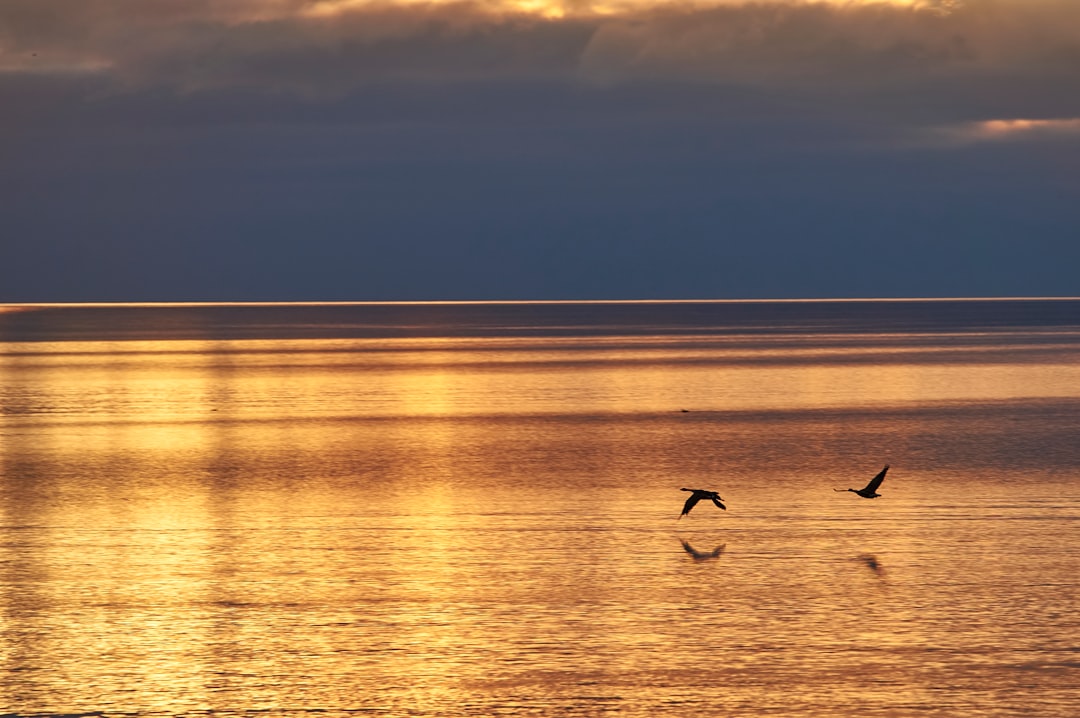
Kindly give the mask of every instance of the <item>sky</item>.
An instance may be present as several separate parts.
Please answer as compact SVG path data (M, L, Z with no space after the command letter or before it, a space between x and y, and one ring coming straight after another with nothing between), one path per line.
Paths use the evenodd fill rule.
M701 2L496 0L486 2L327 0L3 0L0 4L0 302L143 301L292 301L1077 296L1080 289L1080 0L744 1Z

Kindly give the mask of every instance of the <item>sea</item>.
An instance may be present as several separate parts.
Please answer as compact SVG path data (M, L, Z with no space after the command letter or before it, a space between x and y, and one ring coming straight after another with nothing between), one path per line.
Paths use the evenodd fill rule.
M976 300L0 305L0 716L605 716L653 718L752 717L1074 718L1080 705L1080 299ZM705 499L682 517L687 488L717 491L726 510ZM872 501L854 494L887 465L888 473Z

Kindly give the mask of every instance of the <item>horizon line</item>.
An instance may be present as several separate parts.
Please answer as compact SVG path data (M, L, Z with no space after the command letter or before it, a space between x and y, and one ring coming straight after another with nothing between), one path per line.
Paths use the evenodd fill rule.
M132 301L122 300L100 301L20 302L0 302L0 307L13 309L59 307L188 307L211 306L317 306L426 305L500 305L551 304L769 304L790 303L937 302L1078 301L1080 296L983 296L979 297L882 297L762 298L720 299L716 298L674 299L558 299L422 300L191 300L165 301Z

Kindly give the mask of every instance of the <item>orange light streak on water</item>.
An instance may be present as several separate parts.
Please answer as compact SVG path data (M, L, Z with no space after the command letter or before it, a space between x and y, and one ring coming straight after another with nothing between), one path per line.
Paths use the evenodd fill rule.
M615 713L622 716L899 715L955 716L1032 713L1053 718L1071 716L1078 586L1075 415L1080 389L1075 346L1064 332L1001 335L859 335L497 337L12 343L0 346L0 671L0 712L305 713L365 710L414 715ZM719 489L729 510L701 505L680 521L681 486ZM862 485L885 461L894 464L879 499L867 501L831 489ZM703 551L724 547L715 560L694 560L681 541Z

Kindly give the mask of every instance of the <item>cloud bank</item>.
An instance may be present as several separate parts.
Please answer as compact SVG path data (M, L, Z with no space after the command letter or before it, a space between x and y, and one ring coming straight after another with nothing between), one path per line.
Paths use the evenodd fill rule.
M207 93L290 97L318 103L394 89L424 88L468 94L484 87L557 85L571 92L594 93L621 87L694 85L703 93L741 89L790 100L817 115L832 113L839 122L873 125L902 145L949 146L959 141L1067 138L1061 131L981 133L975 123L1024 119L1066 122L1080 115L1080 4L1071 0L777 0L682 3L501 0L490 2L378 2L343 0L8 0L0 5L0 100L18 109L7 118L6 126L34 125L42 113L55 114L55 106L40 98L55 92L72 99L155 92L189 97Z
M760 84L793 83L835 86L976 75L1053 76L1076 82L1080 60L1080 4L1069 0L961 0L930 2L798 2L775 0L705 4L484 2L382 3L317 0L162 0L8 0L0 6L0 66L8 73L97 72L130 87L162 86L187 91L227 87L306 93L345 92L365 84L392 81L470 81L504 78L553 78L607 83L654 79Z
M1080 190L1073 161L1080 136L1080 5L1076 0L916 0L905 2L782 0L695 2L496 0L488 2L373 2L334 0L3 0L0 11L0 300L171 299L425 299L998 295L1075 293Z

